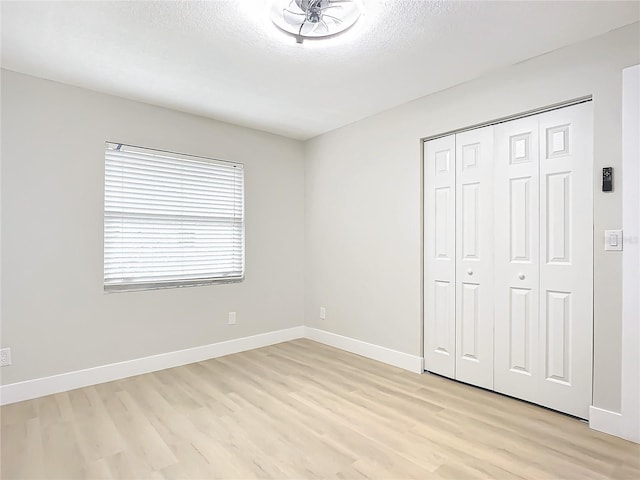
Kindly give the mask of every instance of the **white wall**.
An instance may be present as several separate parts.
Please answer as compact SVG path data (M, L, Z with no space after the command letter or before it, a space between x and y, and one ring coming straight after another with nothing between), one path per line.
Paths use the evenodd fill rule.
M304 210L302 145L297 141L2 70L2 85L1 260L2 268L1 343L12 349L13 365L1 368L2 385L301 325L303 320L303 218ZM102 283L103 265L103 190L104 142L108 140L245 163L246 189L246 279L244 283L104 295ZM226 326L228 311L237 311L238 326Z
M621 167L621 72L624 67L638 63L640 56L639 34L640 24L636 23L594 39L538 57L468 83L422 98L308 141L305 146L305 321L307 325L414 355L421 354L422 227L421 222L421 138L590 94L594 100L594 146L595 168L594 197L595 247L594 404L608 410L620 411L621 319L622 264L619 252L603 252L603 229L622 227L621 190L610 193L600 192L600 173L603 166ZM326 307L327 320L318 320L318 306Z

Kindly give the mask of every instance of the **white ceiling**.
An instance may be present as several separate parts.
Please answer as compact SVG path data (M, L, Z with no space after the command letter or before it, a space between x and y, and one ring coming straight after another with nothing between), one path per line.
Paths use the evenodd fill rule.
M264 0L229 0L225 1L125 2L116 1L44 2L1 1L2 35L1 63L3 68L300 139L309 138L425 95L477 77L485 73L640 20L640 2L579 2L545 1L520 2L385 0L363 0L365 14L351 30L336 38L299 44L269 23Z

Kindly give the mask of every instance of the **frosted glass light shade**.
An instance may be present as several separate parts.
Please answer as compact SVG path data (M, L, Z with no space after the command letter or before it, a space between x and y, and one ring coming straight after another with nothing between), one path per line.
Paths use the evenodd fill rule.
M362 11L359 0L275 0L271 3L270 12L271 21L279 28L295 37L298 44L307 39L316 39L330 37L341 33L353 26L361 15Z

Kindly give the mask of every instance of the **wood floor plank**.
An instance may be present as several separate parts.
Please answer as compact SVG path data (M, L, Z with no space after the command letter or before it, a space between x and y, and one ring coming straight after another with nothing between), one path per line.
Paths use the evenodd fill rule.
M51 422L42 428L43 460L43 467L44 475L48 478L64 478L75 479L84 477L83 472L85 465L85 460L78 443L78 438L75 434L73 423L69 421Z
M3 433L6 432L0 445L0 463L2 466L1 478L17 478L23 476L26 478L42 478L44 475L44 462L42 436L41 426L38 418L29 418L23 423L9 423L3 427Z
M84 478L89 479L444 479L640 479L640 445L594 431L576 419L537 406L429 374L418 375L304 339L1 407L1 478L10 479Z

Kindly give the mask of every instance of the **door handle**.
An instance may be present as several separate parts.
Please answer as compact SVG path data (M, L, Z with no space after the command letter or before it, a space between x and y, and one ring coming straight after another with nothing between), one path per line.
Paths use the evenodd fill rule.
M518 277L520 280L524 280L525 279L525 275L524 273L520 273L518 276Z
M472 269L468 269L467 272L467 273L469 276L473 275L473 271Z

